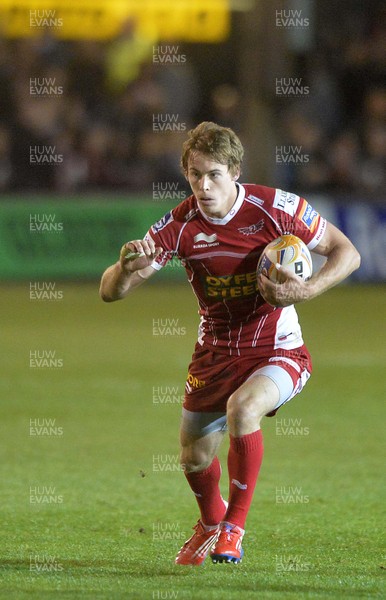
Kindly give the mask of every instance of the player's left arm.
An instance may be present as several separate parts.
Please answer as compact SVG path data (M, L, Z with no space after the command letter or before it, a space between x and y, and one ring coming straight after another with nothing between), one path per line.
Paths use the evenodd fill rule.
M360 266L360 254L350 240L336 227L328 222L322 240L312 249L315 253L325 256L327 260L321 269L306 282L299 277L283 267L279 268L285 281L280 284L273 283L264 275L260 275L258 280L260 293L267 302L275 306L287 306L292 304L309 300L321 294L341 282Z

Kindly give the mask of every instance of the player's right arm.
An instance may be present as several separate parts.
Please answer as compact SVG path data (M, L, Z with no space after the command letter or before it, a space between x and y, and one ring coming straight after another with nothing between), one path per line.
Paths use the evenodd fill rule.
M118 261L106 269L102 276L99 293L103 301L107 302L111 302L122 299L154 274L156 270L150 266L154 259L162 252L162 248L156 248L154 241L149 235L146 239L140 240L135 240L124 244L120 252L120 257Z

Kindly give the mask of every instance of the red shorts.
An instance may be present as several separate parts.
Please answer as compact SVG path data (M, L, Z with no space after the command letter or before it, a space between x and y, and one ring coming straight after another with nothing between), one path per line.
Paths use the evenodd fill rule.
M275 349L271 356L230 356L214 352L206 347L197 344L189 368L185 389L184 402L183 406L186 410L194 412L226 412L227 399L256 371L264 367L275 366L283 368L291 377L293 384L292 393L280 403L280 405L290 399L301 390L312 370L311 358L307 349L304 345L292 350ZM274 415L277 409L268 415Z

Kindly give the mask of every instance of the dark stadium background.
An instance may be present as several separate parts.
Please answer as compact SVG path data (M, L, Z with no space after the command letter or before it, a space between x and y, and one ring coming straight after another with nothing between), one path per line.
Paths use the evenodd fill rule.
M85 4L83 30L78 5L51 2L51 13L32 0L6 3L1 10L4 34L0 39L0 173L2 252L0 275L7 279L24 277L23 265L28 259L28 273L35 278L48 275L40 256L49 242L60 276L96 276L125 238L142 235L151 223L188 194L187 186L178 166L184 132L201 120L213 120L236 129L247 150L241 179L302 193L353 239L363 256L362 269L353 277L362 280L385 279L386 271L378 249L384 244L386 155L385 12L383 2L346 0L275 2L247 0L230 2L220 0L207 9L204 2L175 4L185 16L173 21L172 1L141 4L135 1L123 3L122 21L110 19L115 3ZM37 218L60 221L62 210L66 210L62 234L46 241L23 221ZM143 220L122 231L121 205L114 220L113 205L123 202L128 212L140 212L134 201L147 204ZM76 224L81 215L91 223L79 237ZM89 239L88 250L77 245L81 237ZM108 225L99 211L110 210ZM29 240L26 257L22 238ZM103 239L96 249L93 244L100 235ZM77 249L84 260L74 260ZM107 27L115 22L115 35ZM170 39L159 38L165 30Z

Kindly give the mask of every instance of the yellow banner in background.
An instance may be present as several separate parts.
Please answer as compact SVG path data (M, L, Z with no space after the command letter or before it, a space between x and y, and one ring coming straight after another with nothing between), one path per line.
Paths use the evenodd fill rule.
M46 33L62 39L73 39L106 40L117 37L129 20L135 20L137 33L157 41L220 42L227 38L230 26L230 17L229 0L0 0L0 34L6 38L37 37Z

